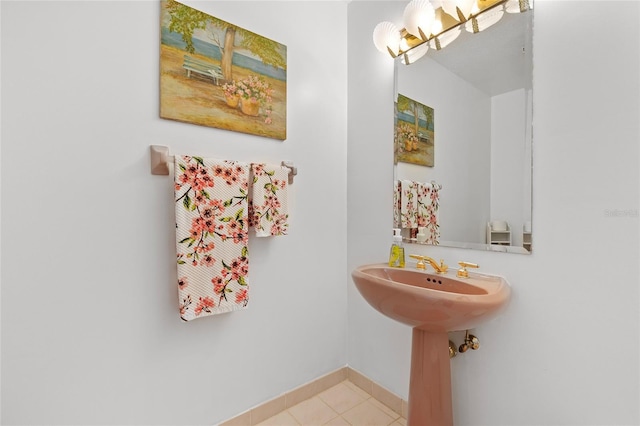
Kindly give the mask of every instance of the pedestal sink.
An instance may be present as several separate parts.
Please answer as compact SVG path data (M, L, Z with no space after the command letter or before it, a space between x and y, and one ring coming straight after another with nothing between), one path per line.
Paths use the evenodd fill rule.
M453 425L448 332L471 329L496 316L508 303L510 296L510 286L503 277L469 272L469 278L457 278L455 272L440 274L426 272L422 270L392 268L385 264L372 264L358 267L351 274L358 291L372 307L386 316L413 327L409 400L409 411L407 421L409 426Z

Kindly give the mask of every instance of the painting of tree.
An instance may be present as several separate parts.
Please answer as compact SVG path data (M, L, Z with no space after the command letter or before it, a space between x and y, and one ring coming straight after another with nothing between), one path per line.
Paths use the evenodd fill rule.
M286 140L286 46L174 0L166 0L162 2L161 37L161 117Z
M434 167L434 109L398 93L396 108L395 151L396 161L411 163L430 167Z

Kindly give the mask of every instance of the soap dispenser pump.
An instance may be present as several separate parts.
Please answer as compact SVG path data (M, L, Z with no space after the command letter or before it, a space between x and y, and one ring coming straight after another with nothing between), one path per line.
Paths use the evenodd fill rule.
M402 245L402 241L401 230L397 228L393 229L394 233L393 239L393 243L391 247L388 263L390 267L405 268L405 255L404 248Z

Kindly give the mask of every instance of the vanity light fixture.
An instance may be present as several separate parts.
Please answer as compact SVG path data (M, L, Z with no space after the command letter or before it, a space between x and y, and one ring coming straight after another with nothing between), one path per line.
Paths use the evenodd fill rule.
M485 12L483 14L471 17L465 24L465 31L472 33L477 33L486 29L498 22L502 18L504 14L504 10L501 8L495 8Z
M394 58L402 55L402 63L408 65L425 55L430 48L440 50L453 41L459 36L463 29L468 32L474 34L484 30L497 23L503 17L504 13L522 13L532 9L532 0L412 0L406 6L403 15L403 23L404 27L400 29L396 24L386 21L379 24L375 27L373 34L374 44L379 51L390 54Z
M417 46L413 49L411 49L404 54L403 55L401 61L404 65L409 65L413 63L425 55L429 49L429 43L424 43L423 45Z
M461 22L463 22L471 16L475 9L477 9L475 0L441 0L440 3L443 10L448 14Z
M505 5L505 11L509 13L522 13L527 11L533 9L533 0L509 0Z

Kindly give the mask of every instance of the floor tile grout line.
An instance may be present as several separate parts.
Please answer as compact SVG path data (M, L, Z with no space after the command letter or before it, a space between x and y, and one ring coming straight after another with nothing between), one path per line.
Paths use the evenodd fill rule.
M346 379L334 386L318 394L318 397L322 400L341 416L347 411L358 405L362 402L368 399L371 395L367 395L367 397L362 396L346 384L350 381ZM354 397L358 400L354 406L344 409L341 413L329 400L325 399L328 392L333 389L334 389L341 385L343 385L347 390L347 391L352 393ZM323 393L325 396L323 399Z
M364 392L367 396L362 398L362 400L345 412L340 414L341 418L350 425L353 425L343 416L349 411L355 409L355 408L368 402L374 407L381 411L382 413L391 418L391 422L387 425L391 425L396 422L403 418L403 417L390 407L385 404L381 401L376 398L371 394L365 390L359 387L358 385L347 378L341 383L348 382L352 384L357 387ZM386 408L390 412L387 412L380 407L377 406L376 403Z
M380 426L389 426L398 421L402 416L397 417L393 417L380 408L373 403L369 400L373 400L383 405L385 405L372 396L370 396L343 414L345 414L349 411L354 410L358 407L362 405L367 404L367 402L374 408L381 412L381 413L392 420L384 425L377 425ZM342 415L343 420L345 420L349 425L353 425L349 420ZM390 411L394 411L392 410L389 408Z
M330 418L325 424L339 418L349 425L354 425L343 415L369 401L370 404L391 419L390 425L399 422L404 419L401 414L397 413L394 409L388 406L376 398L367 390L362 388L347 376L345 379L334 385L315 394L293 406L287 408L271 417L274 417L284 412L291 416L299 426L307 426L303 422L294 415L291 409L298 405L317 397L321 403L332 411L336 415ZM350 391L354 392L357 398L361 399L358 403L341 413L328 402L320 396L322 394L340 385L344 384ZM387 413L382 407L386 408L388 411ZM361 393L356 391L357 388ZM371 400L375 401L375 403L370 401ZM265 421L270 419L265 419Z
M294 406L287 409L286 410L298 423L304 426L304 424L301 419L295 416L296 415L292 412L290 410L299 405L316 398L327 408L331 411L332 411L334 415L332 418L326 421L330 421L335 418L341 415L340 414L328 404L319 397L319 393L313 396L303 401L302 401Z

